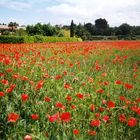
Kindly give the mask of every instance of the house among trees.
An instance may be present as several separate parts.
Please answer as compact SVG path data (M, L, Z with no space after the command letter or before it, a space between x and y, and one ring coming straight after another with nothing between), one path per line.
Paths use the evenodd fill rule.
M26 30L26 27L24 26L20 26L15 22L10 22L8 25L4 24L0 24L0 35L4 32L13 32L20 29L25 30Z

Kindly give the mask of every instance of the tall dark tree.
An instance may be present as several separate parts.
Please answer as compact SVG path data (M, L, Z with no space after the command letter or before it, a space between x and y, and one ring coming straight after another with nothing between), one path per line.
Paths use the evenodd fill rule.
M70 27L70 37L74 37L74 23L72 19Z

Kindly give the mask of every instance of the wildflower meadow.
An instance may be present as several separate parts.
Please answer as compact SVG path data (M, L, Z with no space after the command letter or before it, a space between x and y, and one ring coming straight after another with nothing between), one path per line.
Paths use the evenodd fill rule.
M3 140L140 140L140 41L111 41L101 42L97 41L97 42L61 43L33 44L0 44L0 139Z

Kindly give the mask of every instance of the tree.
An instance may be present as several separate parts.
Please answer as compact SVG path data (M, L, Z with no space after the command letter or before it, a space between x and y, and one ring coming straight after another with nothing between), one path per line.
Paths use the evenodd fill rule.
M12 32L16 30L16 28L20 25L18 23L14 22L10 22L8 25L8 26L11 30Z
M32 25L28 25L26 28L26 32L30 35L35 35L35 33L34 26Z
M93 29L94 27L92 23L86 23L84 26L87 31L91 34L93 34Z
M55 36L59 33L58 32L57 28L53 26L50 24L44 24L43 27L43 33L44 31L43 35L48 36Z
M95 27L98 29L105 29L109 27L108 22L107 23L106 19L104 19L100 18L100 19L95 20Z
M15 31L15 35L19 36L23 36L27 35L27 32L23 29L19 29Z
M90 40L91 36L91 35L80 22L78 26L76 26L76 28L75 33L77 37L83 38L81 39L83 40Z
M74 23L72 19L70 27L70 37L74 37Z
M121 35L129 35L131 32L131 26L129 24L125 23L123 23L123 24L119 26L119 28Z
M35 34L38 35L43 35L43 31L41 23L37 23L34 27Z
M140 26L133 26L132 29L132 34L135 35L140 35Z

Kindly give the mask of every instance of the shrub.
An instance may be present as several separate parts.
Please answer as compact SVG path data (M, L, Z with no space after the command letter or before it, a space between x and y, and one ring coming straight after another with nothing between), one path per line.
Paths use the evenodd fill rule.
M23 37L15 36L0 36L0 43L24 43L24 38Z
M55 42L80 42L83 40L79 38L62 37L51 37L36 35L34 36L0 36L0 43L40 43Z

